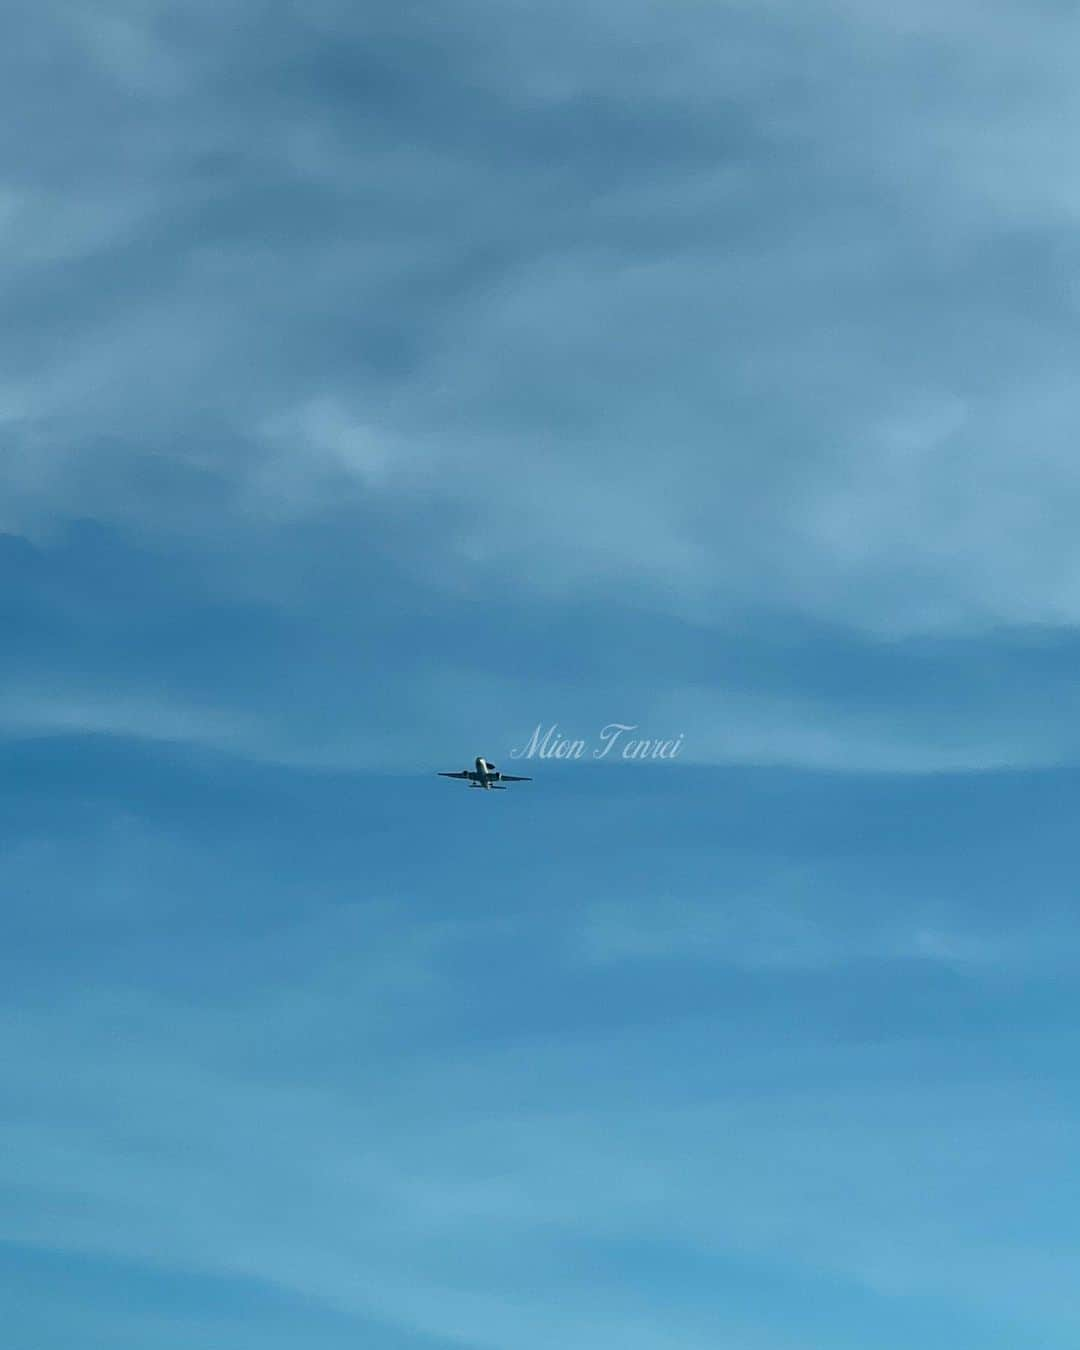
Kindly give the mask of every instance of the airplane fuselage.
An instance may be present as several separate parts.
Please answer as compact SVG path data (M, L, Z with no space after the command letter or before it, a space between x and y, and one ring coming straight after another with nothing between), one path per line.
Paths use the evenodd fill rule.
M477 787L487 790L506 790L506 783L531 781L525 777L504 774L499 771L495 765L478 756L474 762L474 768L456 772L440 771L439 776L468 781L471 787Z

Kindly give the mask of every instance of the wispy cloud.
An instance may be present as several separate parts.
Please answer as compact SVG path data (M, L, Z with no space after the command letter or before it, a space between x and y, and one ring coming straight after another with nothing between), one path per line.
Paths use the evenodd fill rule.
M356 1069L335 1085L252 1080L198 1013L149 1003L83 1000L29 1020L5 1044L26 1065L34 1045L49 1050L50 1082L63 1081L64 1124L58 1123L46 1080L23 1069L8 1083L22 1105L4 1127L4 1156L22 1186L80 1201L73 1209L17 1204L8 1212L8 1237L190 1271L213 1270L266 1281L341 1309L478 1346L539 1346L586 1329L611 1344L634 1327L630 1345L697 1348L717 1332L741 1335L740 1315L711 1314L681 1298L663 1315L628 1285L611 1285L602 1275L603 1252L628 1240L644 1245L642 1279L654 1288L659 1273L648 1252L682 1251L682 1263L779 1262L782 1279L837 1278L881 1299L956 1297L1008 1317L1035 1299L1048 1326L1070 1321L1069 1280L1049 1266L1023 1269L1016 1203L993 1183L1021 1140L1039 1154L1029 1180L1044 1192L1067 1159L1069 1132L1033 1096L934 1080L932 1116L910 1102L908 1088L883 1082L880 1052L847 1052L830 1060L845 1085L745 1096L737 1085L751 1071L752 1057L724 1044L727 1086L694 1103L653 1107L579 1102L578 1073L613 1056L628 1069L619 1041L539 1050L549 1092L562 1080L559 1104L538 1111L515 1102L523 1089L521 1053L488 1057L457 1049L401 1063L365 1063L366 1022L341 986L336 987ZM271 1035L285 1006L240 1011L244 1035ZM580 1249L594 1279L565 1285L565 1243ZM758 1329L761 1345L790 1344ZM773 1056L773 1081L785 1065Z
M599 964L626 961L693 961L754 970L821 970L860 963L907 961L937 962L958 969L995 966L1031 958L1011 932L974 933L966 929L949 931L908 915L902 902L898 914L890 908L861 923L852 923L850 908L840 917L821 912L810 899L820 897L809 876L786 894L774 885L763 893L721 892L708 899L691 901L668 895L633 904L609 902L588 906L574 945L586 961ZM1049 954L1057 935L1047 933L1043 953ZM881 905L880 897L866 897L867 904Z

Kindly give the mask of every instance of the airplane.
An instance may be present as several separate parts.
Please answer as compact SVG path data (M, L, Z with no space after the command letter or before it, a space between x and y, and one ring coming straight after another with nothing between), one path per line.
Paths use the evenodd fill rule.
M487 790L505 790L502 784L512 782L533 781L529 778L513 776L499 772L496 766L481 757L475 759L475 769L458 772L439 772L437 776L442 776L469 781L471 787Z

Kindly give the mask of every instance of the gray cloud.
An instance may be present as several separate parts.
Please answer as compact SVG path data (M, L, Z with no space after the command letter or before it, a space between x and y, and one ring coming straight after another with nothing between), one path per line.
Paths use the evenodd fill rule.
M320 4L269 16L256 7L111 5L92 22L57 6L27 7L22 50L4 54L5 176L0 194L7 323L0 339L0 528L40 546L7 573L17 614L0 715L7 735L85 731L186 741L294 764L381 767L417 753L459 756L461 739L513 744L543 718L588 735L613 718L686 733L686 759L925 771L1071 762L1075 703L1064 662L1077 609L1072 202L1063 164L1074 83L1061 61L1074 20L1049 10L1036 25L1014 9L887 12L870 4L835 4L808 16L779 5L627 9L475 5L448 15L397 6ZM760 656L777 624L791 626L786 652ZM866 676L815 685L830 661Z
M190 518L250 530L253 516L326 512L326 497L412 512L421 500L445 501L453 521L484 528L490 584L513 588L636 585L668 607L705 616L763 603L883 629L1075 619L1071 198L1061 182L1073 85L1058 58L1072 21L1062 15L912 14L902 23L867 5L831 7L809 19L782 8L635 8L613 25L604 6L508 11L469 5L454 19L376 5L361 15L329 4L264 22L258 11L117 6L92 25L43 6L7 88L33 134L10 146L5 279L11 296L4 484L9 529L79 512L158 528L170 511L153 473L210 475ZM431 575L475 572L454 528L431 532L425 550ZM329 464L311 409L333 418L339 455ZM371 447L394 471L372 482Z

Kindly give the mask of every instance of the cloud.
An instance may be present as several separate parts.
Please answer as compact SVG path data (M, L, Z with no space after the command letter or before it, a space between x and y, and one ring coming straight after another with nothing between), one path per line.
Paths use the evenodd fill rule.
M766 765L836 772L964 773L1065 766L1076 759L1080 714L1073 682L1073 639L1050 630L900 642L788 619L721 626L672 618L628 595L609 603L595 591L567 608L552 594L527 604L490 595L479 605L467 584L437 584L383 556L356 566L353 521L299 520L316 479L301 477L295 493L280 498L277 549L210 530L198 559L119 530L79 526L37 547L9 537L0 546L9 650L0 701L0 726L7 737L107 735L199 747L270 763L338 770L419 771L421 766L446 767L481 751L500 762L548 726L597 748L603 727L616 721L653 740L682 737L678 757L659 767L674 774L695 766ZM361 426L333 418L334 448L325 424L302 424L327 462L319 493L334 496L341 456L371 454L369 513L390 514L423 552L427 514L416 519L386 504L387 480L409 469L385 463ZM605 764L652 781L647 766L624 763L616 752ZM482 548L469 562L479 572L491 564ZM591 751L573 772L592 772ZM464 562L471 539L457 537Z
M1060 1187L1073 1158L1071 831L1076 709L1075 215L1076 16L1063 7L882 5L511 3L424 7L317 0L300 8L113 0L89 18L57 2L17 6L18 39L0 50L5 176L0 195L3 384L0 399L0 595L6 640L0 726L6 744L0 1161L7 1241L115 1288L155 1270L203 1309L210 1284L280 1294L306 1344L430 1339L473 1347L786 1350L1076 1341L1075 1276ZM539 721L588 738L615 719L685 745L674 765L546 765L527 792L486 801L426 773L522 744ZM94 1331L49 1322L58 1342L161 1339L150 1322ZM203 1323L185 1343L231 1343L244 1332Z
M8 209L12 404L24 409L4 451L8 528L31 531L76 513L198 539L209 527L249 534L253 507L271 523L338 512L375 485L408 516L440 502L413 566L521 596L633 587L664 611L710 617L766 606L889 632L980 629L1003 622L1071 624L1077 617L1069 280L1072 201L1063 172L1073 90L1059 59L1072 27L1068 16L912 11L902 23L873 5L833 5L809 19L783 6L666 12L641 4L614 26L600 4L542 14L469 5L459 26L377 5L361 16L331 3L282 19L250 44L256 13L242 6L229 21L198 5L179 24L155 7L116 7L97 25L77 25L49 58L61 10L35 9L26 68L10 70L9 98L43 87L50 58L70 74L61 111L30 95L36 145L14 162ZM197 515L160 489L164 480L210 475ZM376 527L372 543L404 553L392 530ZM94 105L96 133L78 131Z
M456 26L435 15L322 4L258 28L254 11L120 6L58 38L60 8L28 11L26 60L7 63L7 97L24 100L36 141L13 156L2 216L11 318L0 413L0 528L38 542L49 615L57 586L77 587L88 610L22 628L2 713L9 734L84 730L177 739L284 762L370 768L422 752L459 758L461 738L514 742L543 718L589 736L614 717L686 734L684 762L797 764L833 770L962 771L1071 762L1074 698L1052 652L1041 666L1028 650L1076 621L1077 594L1068 190L1052 171L1073 89L1059 63L1071 19L912 10L902 23L875 5L835 4L807 19L781 5L661 12L643 3L614 27L598 3L553 14L470 5ZM106 600L55 567L83 565L69 539L89 519L124 544L126 572L172 573L156 596L110 584L108 608L126 617L107 632L88 616ZM781 624L869 677L817 689L792 639L786 684L753 659L754 689L733 658ZM170 602L246 632L252 651L223 636L163 631ZM393 665L393 682L366 679L379 653ZM62 86L62 109L41 94Z
M801 1342L864 1346L869 1325L889 1350L942 1337L1017 1344L1018 1330L1066 1340L1075 1331L1071 1273L1060 1254L1060 1177L1070 1153L1068 1047L1074 981L1069 872L1059 866L1074 806L1067 782L861 780L758 772L640 785L634 767L589 786L565 773L562 791L488 802L457 792L427 811L418 784L298 773L113 746L52 747L9 747L0 887L6 895L0 1041L5 1067L0 1169L7 1241L54 1253L59 1304L89 1261L99 1290L124 1290L135 1266L169 1284L184 1309L213 1312L210 1284L293 1308L310 1344L333 1345L338 1317L379 1345L422 1333L474 1347L589 1342L699 1350L723 1340L774 1350Z
M503 1344L512 1333L525 1348L580 1334L642 1347L704 1347L717 1329L753 1340L748 1291L725 1312L704 1306L659 1257L677 1253L676 1267L705 1268L722 1281L732 1262L752 1289L755 1268L772 1268L775 1292L808 1279L837 1281L885 1305L935 1298L1008 1318L1036 1303L1046 1328L1071 1326L1067 1272L1023 1257L1031 1237L1016 1238L1023 1201L999 1184L1020 1140L1040 1159L1028 1179L1045 1200L1067 1153L1068 1133L1040 1097L947 1080L958 1050L932 1054L928 1100L912 1101L908 1084L891 1083L879 1049L810 1051L840 1081L799 1089L780 1051L766 1066L774 1091L761 1095L753 1057L724 1040L725 1088L698 1089L695 1100L625 1109L633 1054L623 1040L540 1046L523 1059L519 1046L487 1055L458 1049L374 1065L361 1047L372 1029L336 980L332 1001L346 1018L354 1072L336 1083L296 1081L282 1064L274 1081L253 1078L234 1037L220 1041L197 1010L86 996L26 1019L4 1042L20 1109L4 1126L4 1157L30 1195L55 1194L46 1223L39 1206L21 1203L8 1211L9 1238L95 1256L145 1261L163 1270L251 1279L338 1311L483 1347ZM245 1038L269 1015L268 1037L289 1009L278 995L269 1008L247 1005L233 1013ZM629 1234L641 1248L640 1285L604 1276L606 1251L636 1269ZM763 1307L755 1318L758 1345L788 1345L788 1341ZM591 1067L616 1095L605 1103L585 1087ZM540 1068L548 1104L525 1105ZM29 1064L48 1045L49 1081ZM49 1102L63 1078L64 1121ZM577 1274L567 1269L567 1250L580 1252Z
M7 695L0 703L0 724L9 736L25 737L99 734L222 748L242 748L252 751L259 741L255 730L237 725L234 714L228 710L186 708L171 700L157 703L92 694L70 698L61 693L17 696Z
M969 965L993 967L1021 955L1015 934L974 935L968 931L949 932L910 918L910 900L902 905L899 914L876 915L869 923L852 922L849 912L838 922L814 902L813 878L805 875L800 884L767 888L764 893L721 893L706 900L689 901L670 894L636 906L609 902L591 905L584 916L575 945L584 961L601 965L629 961L685 961L714 963L750 970L824 970L857 963L904 961L938 962L961 970Z

